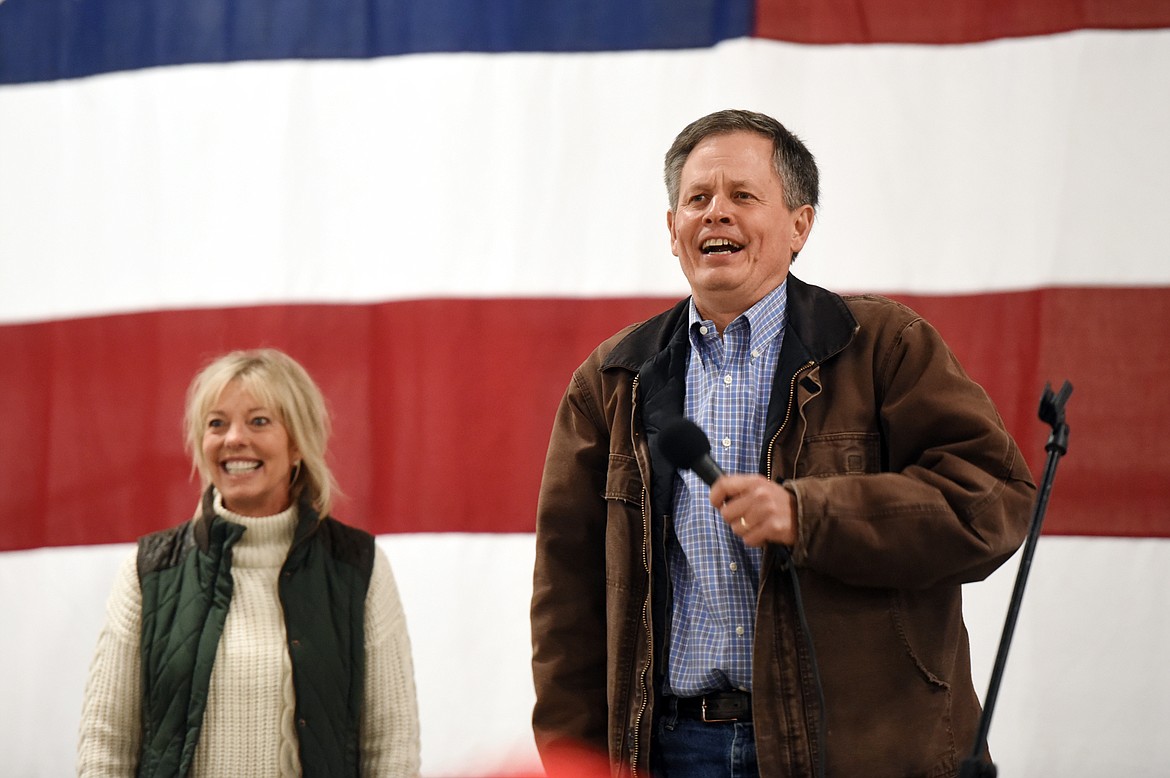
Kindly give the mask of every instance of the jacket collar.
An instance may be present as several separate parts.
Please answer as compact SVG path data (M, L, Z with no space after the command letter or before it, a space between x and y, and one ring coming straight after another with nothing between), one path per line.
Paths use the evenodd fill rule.
M788 322L785 337L790 333L794 333L807 352L810 359L819 365L845 348L859 329L859 325L845 301L841 296L820 287L803 282L794 276L788 275Z
M819 364L844 348L852 338L859 325L842 297L820 287L806 283L790 274L788 278L788 319L785 338L793 333L812 361ZM648 359L664 351L681 337L685 345L685 332L688 319L688 298L680 301L672 308L638 325L618 343L602 362L601 369L620 368L639 373Z
M615 346L602 362L600 369L604 371L613 368L621 368L638 373L647 359L664 350L675 340L681 336L686 345L685 334L688 318L688 310L689 298L684 298L667 311L657 315L634 327L632 331Z
M658 445L657 432L667 423L682 414L687 360L690 348L687 332L689 299L683 299L670 309L633 328L603 360L600 370L620 369L636 374L641 382L640 418L649 446L652 472L658 474L650 488L657 505L669 491L673 470ZM772 438L789 412L792 399L789 388L797 373L811 364L819 365L846 347L859 326L843 298L820 287L804 283L794 276L788 275L788 319L765 422L765 440ZM761 472L765 471L767 447L761 453Z

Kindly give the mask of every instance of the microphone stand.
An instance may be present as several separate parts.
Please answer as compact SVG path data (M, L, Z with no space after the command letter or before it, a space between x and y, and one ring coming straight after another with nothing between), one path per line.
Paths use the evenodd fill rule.
M1065 407L1073 386L1066 379L1058 393L1053 393L1050 384L1046 384L1040 403L1039 418L1053 428L1046 445L1047 459L1014 587L975 741L970 755L961 765L960 778L997 778L997 769L994 763L983 761L992 714L1005 668L1007 655L1022 601L1024 589L1040 532L1059 458L1067 453L1069 429L1065 419Z

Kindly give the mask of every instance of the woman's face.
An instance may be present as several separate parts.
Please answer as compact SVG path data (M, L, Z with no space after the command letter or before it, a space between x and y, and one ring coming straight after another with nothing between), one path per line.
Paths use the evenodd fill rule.
M211 481L223 498L225 507L238 514L249 516L266 516L281 512L289 506L292 464L299 456L276 409L264 406L236 379L227 385L204 419L202 451L211 473Z

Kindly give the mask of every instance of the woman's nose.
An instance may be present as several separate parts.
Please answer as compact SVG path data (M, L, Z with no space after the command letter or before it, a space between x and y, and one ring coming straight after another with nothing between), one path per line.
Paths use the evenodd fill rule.
M225 441L227 445L239 445L245 442L247 438L247 430L245 425L239 424L231 424L228 429L225 436Z

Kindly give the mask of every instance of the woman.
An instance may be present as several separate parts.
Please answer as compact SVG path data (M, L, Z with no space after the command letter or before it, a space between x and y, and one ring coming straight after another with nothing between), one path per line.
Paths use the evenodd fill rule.
M388 561L369 534L329 517L334 481L324 459L329 422L320 391L299 363L277 350L233 352L213 361L195 377L188 392L185 422L187 444L205 487L200 512L184 524L143 537L116 580L85 693L78 756L78 775L218 776L417 775L419 767L418 716L410 648L402 607Z

